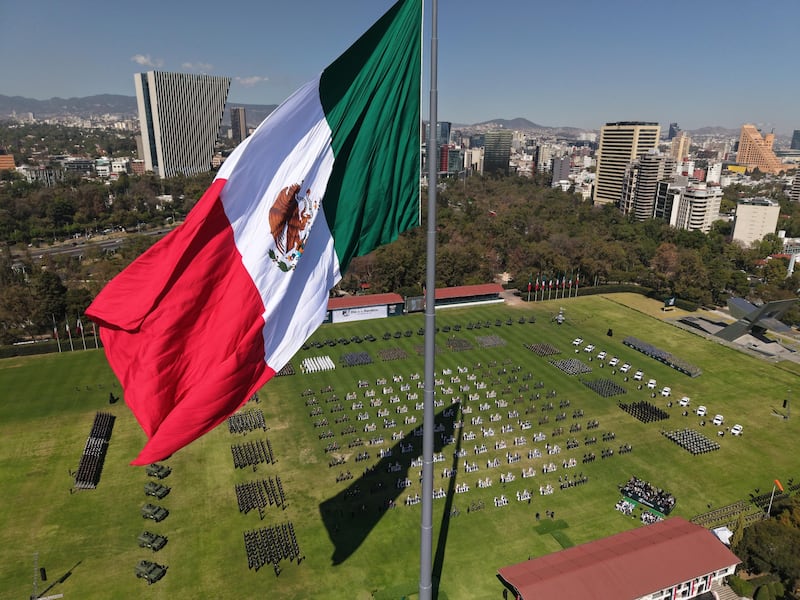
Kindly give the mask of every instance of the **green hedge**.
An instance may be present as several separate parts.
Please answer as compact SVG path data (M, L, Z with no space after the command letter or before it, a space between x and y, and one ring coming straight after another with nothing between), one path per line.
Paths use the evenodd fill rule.
M752 598L754 593L754 587L750 582L742 579L736 575L731 575L728 579L728 584L738 596L743 597Z
M40 355L59 352L58 343L54 340L50 341L29 344L11 345L0 346L0 359L14 357ZM83 343L81 339L73 339L73 346L75 350L83 350ZM95 342L93 338L87 338L86 343L86 349L95 349ZM69 340L61 342L61 351L70 352Z

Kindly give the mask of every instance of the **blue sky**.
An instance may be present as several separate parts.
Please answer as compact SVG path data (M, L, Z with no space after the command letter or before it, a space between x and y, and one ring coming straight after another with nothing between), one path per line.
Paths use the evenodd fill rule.
M439 0L439 119L468 124L496 118L524 117L543 125L598 129L604 122L624 120L677 121L685 130L713 124L736 129L746 122L786 135L800 128L800 84L797 55L799 0L706 0L651 2L644 0L571 0ZM390 6L393 0L241 0L234 2L147 0L131 3L74 1L70 2L0 0L0 54L3 58L0 93L42 99L109 93L134 95L133 73L155 69L232 76L230 103L277 104L324 68ZM423 81L427 103L428 76Z

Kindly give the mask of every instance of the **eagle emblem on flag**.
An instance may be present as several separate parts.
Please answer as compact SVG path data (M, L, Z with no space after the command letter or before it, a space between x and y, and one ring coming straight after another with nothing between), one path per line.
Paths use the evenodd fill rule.
M294 269L303 252L306 240L309 234L314 215L318 208L318 203L312 200L310 188L305 191L305 195L301 195L301 184L293 184L282 189L278 194L269 211L269 228L275 246L269 250L269 256L283 272L287 272Z

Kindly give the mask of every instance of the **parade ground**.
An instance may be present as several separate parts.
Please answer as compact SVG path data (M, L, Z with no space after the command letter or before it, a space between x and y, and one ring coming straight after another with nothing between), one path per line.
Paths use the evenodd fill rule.
M158 598L414 598L419 584L420 468L423 385L423 314L323 325L289 364L230 420L167 460L161 472L129 465L145 442L143 433L120 397L122 393L100 349L0 360L0 476L4 482L0 532L0 599L58 594L66 598ZM670 323L655 301L614 295L443 309L437 312L434 495L434 576L438 598L503 598L498 568L659 520L668 512L708 526L732 522L742 513L749 522L759 518L777 477L791 494L800 488L800 462L796 450L799 416L792 415L800 385L794 363L764 360ZM138 545L144 530L167 539L157 551ZM147 565L159 580L136 579L142 559L164 567ZM142 516L148 502L164 508L159 521ZM103 422L103 440L95 437L94 423Z

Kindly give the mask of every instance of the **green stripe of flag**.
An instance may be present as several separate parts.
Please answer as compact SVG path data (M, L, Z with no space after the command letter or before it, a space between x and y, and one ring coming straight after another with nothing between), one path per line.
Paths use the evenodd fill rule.
M420 99L422 0L400 0L352 46L323 72L320 81L320 98L332 135L332 147L335 160L323 203L342 273L352 257L369 253L377 246L391 242L402 232L418 224L420 152Z

